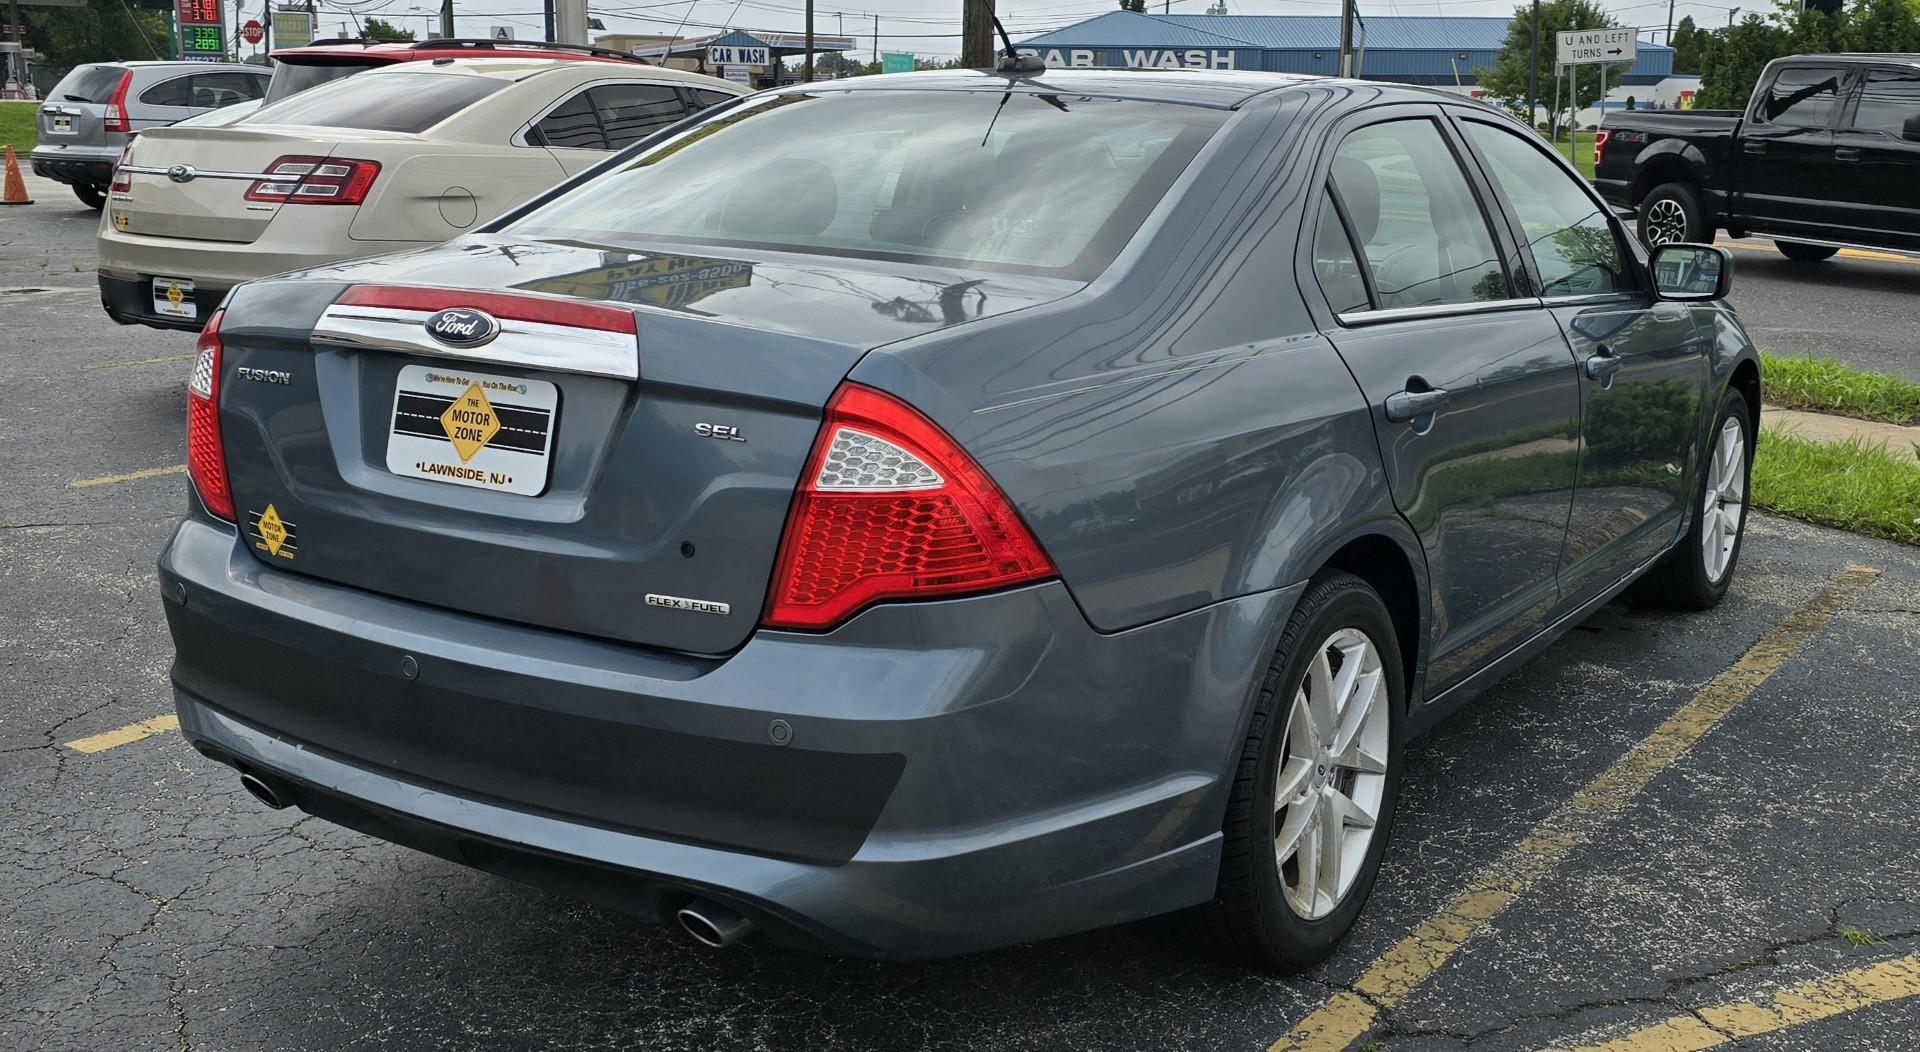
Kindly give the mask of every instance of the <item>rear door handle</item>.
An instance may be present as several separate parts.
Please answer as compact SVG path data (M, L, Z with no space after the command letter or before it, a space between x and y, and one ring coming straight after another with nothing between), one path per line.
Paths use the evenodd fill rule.
M1861 149L1856 147L1837 147L1834 154L1836 160L1844 162L1856 162L1862 157Z
M1583 370L1588 379L1602 381L1612 376L1621 367L1621 360L1603 345L1583 361Z
M1744 152L1751 155L1761 155L1766 153L1767 147L1765 142L1748 140L1744 144Z
M1405 423L1435 412L1446 404L1450 395L1445 389L1428 389L1419 391L1402 391L1389 395L1384 402L1385 415L1390 422Z

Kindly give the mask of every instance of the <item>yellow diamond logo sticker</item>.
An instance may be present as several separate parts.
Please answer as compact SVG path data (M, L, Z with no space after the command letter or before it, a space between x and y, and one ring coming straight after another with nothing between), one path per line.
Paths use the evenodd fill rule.
M277 556L281 554L281 550L288 538L288 530L273 504L269 504L260 517L257 529L269 555Z
M169 283L166 296L170 304L177 308L183 303L185 296L183 291L177 283Z
M464 463L471 460L501 429L497 414L479 384L474 383L440 417L444 430Z

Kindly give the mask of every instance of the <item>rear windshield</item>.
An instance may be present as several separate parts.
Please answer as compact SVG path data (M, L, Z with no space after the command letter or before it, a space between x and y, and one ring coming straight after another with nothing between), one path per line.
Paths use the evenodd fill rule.
M659 240L970 266L1086 279L1104 269L1227 114L1188 106L1025 93L864 90L769 96L737 107L642 151L636 158L529 214L508 228L519 234L616 243Z
M481 99L506 87L509 82L498 78L446 73L370 72L322 86L262 109L250 122L263 125L278 124L379 131L418 132L431 128Z
M116 65L89 65L75 68L56 85L49 97L50 101L103 104L109 102L128 68Z
M270 105L321 84L377 68L388 63L349 61L335 62L277 61L265 97Z

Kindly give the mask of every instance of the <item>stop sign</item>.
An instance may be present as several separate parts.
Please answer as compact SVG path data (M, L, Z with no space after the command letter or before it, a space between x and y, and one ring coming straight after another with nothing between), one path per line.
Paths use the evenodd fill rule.
M258 44L264 39L264 30L260 22L256 20L248 20L242 30L242 37L247 44Z

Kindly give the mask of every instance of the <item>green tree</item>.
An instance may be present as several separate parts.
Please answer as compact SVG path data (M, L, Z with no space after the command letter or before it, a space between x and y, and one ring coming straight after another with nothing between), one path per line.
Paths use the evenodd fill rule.
M1673 72L1679 75L1698 75L1701 69L1702 53L1711 37L1709 33L1698 28L1691 16L1685 16L1675 27L1670 44L1675 50Z
M1745 106L1762 71L1768 62L1788 53L1788 31L1763 19L1758 15L1750 15L1735 26L1714 32L1703 53L1701 70L1702 84L1695 106L1704 109L1739 110Z
M1838 35L1836 50L1870 52L1912 53L1920 50L1920 0L1863 0L1847 11Z
M1525 116L1530 62L1534 55L1530 4L1517 7L1506 38L1492 68L1475 70L1476 77L1489 96L1502 102L1512 111ZM1543 110L1552 106L1557 35L1561 32L1616 27L1616 21L1594 0L1548 0L1539 6L1541 38L1538 54L1537 83ZM1563 89L1561 100L1563 107L1577 109L1595 104L1601 95L1596 68L1606 68L1608 82L1616 83L1629 64L1582 66L1578 80L1579 98L1570 100Z
M74 66L95 62L123 60L171 59L168 20L164 14L128 6L118 0L89 0L83 8L20 7L30 44L45 58L41 64L60 75Z
M412 30L404 30L390 23L376 17L368 17L362 25L362 36L375 41L414 41L417 37Z
M1146 0L1118 0L1119 10L1141 13L1146 12Z

